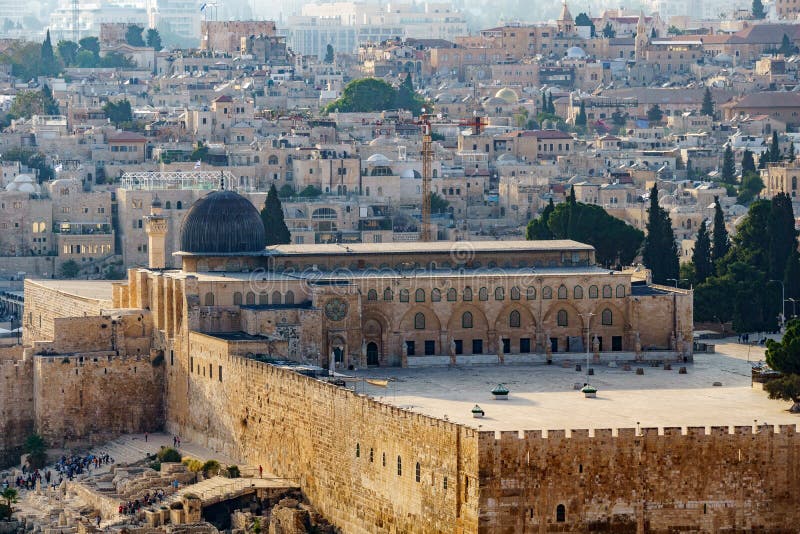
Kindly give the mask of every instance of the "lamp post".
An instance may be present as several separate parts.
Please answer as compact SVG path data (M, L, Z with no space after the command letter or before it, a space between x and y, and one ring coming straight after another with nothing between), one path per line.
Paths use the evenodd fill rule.
M791 301L793 305L792 308L792 317L795 317L796 315L796 309L795 305L797 301L796 300L796 299L789 297L791 298L786 299L787 301Z
M587 382L588 382L590 347L590 323L591 317L595 315L594 313L588 312L589 313L579 314L585 320L587 332L586 355L586 366Z
M676 279L672 278L670 278L666 280L669 281L674 281L675 283L675 287L678 288L679 282L684 281L689 281L688 279L684 279L680 278Z
M782 327L785 321L784 312L785 294L785 287L783 281L771 279L770 282L776 282L781 284L782 291L781 295L780 318L780 326Z

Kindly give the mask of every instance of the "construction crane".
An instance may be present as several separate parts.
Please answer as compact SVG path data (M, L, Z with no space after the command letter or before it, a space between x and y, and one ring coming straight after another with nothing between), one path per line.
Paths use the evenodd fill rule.
M422 127L422 199L421 218L420 239L424 242L428 242L432 240L431 223L431 185L433 154L430 115L424 112L420 118L420 123Z

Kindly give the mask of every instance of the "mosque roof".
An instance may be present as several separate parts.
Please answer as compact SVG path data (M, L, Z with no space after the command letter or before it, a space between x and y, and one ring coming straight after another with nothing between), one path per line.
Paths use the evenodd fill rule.
M232 191L221 190L212 192L194 203L185 216L182 223L180 233L181 252L189 253L210 254L218 253L227 254L249 253L263 251L266 245L265 230L259 212L249 200Z

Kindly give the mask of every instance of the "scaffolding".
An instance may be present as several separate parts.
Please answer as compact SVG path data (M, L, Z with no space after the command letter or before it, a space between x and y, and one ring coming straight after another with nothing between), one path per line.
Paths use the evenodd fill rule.
M128 190L211 190L223 189L237 191L241 189L250 190L249 183L240 184L240 180L228 171L201 171L155 171L125 172L121 179L121 188Z

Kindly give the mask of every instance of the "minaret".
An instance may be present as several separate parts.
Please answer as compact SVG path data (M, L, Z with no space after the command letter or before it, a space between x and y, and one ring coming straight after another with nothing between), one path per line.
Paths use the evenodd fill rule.
M637 61L646 59L646 49L649 42L649 37L646 26L644 14L640 10L640 15L637 24L635 43L635 56Z
M162 205L157 196L154 196L150 209L150 215L145 217L146 227L146 232L148 236L148 267L151 269L164 269L166 266L166 248L165 243L167 231L167 219L162 214Z

